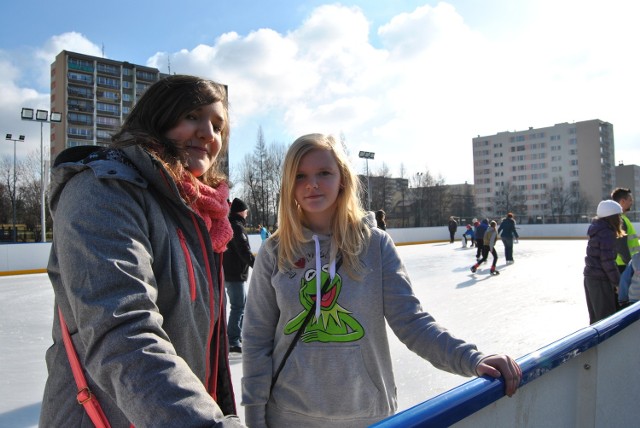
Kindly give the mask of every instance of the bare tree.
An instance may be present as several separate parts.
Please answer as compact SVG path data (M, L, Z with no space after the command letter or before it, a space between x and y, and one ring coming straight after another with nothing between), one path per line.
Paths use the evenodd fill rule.
M261 127L259 127L256 142L253 153L245 155L242 163L238 169L238 184L242 186L242 196L251 209L251 223L254 227L259 223L269 228L277 223L277 214L282 176L282 167L287 148L282 144L274 142L267 146L265 142L265 137Z
M568 212L572 199L572 192L568 189L564 187L562 181L557 185L552 187L550 190L546 191L544 196L548 203L549 211L552 222L557 223L563 223L563 218Z
M12 157L5 156L0 163L0 173L3 186L6 190L6 194L9 200L9 206L10 210L7 214L7 223L11 223L13 226L14 220L17 225L18 223L17 219L18 201L18 194L17 189L19 186L17 170L18 170L18 166ZM8 235L13 239L12 232Z
M556 223L578 222L582 216L586 216L590 202L581 190L578 181L568 189L561 180L544 194L552 221Z
M389 169L386 163L383 163L378 173L371 177L372 185L371 202L372 200L372 210L376 210L381 209L385 211L389 211L393 200L393 196L396 189L396 186Z
M585 192L581 191L583 190L577 186L572 192L572 198L569 205L568 210L571 217L571 221L576 223L580 222L583 218L588 221L588 214L589 207L593 205L589 198L585 196Z
M266 227L278 225L278 208L280 200L283 166L287 148L283 143L274 142L269 145L267 161L268 169L267 167L268 174L269 188L273 195L274 196L270 199L271 205L269 206L267 220L264 224ZM273 223L269 222L273 219Z
M511 183L505 185L497 188L493 202L493 210L489 214L496 216L500 216L505 214L511 212L520 217L525 217L528 211L526 203L527 197L524 190Z

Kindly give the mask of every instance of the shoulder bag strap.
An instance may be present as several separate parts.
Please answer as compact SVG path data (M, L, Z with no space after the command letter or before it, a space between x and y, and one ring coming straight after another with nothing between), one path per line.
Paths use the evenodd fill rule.
M110 425L96 398L90 391L75 349L72 342L68 329L61 310L58 306L58 312L64 345L66 350L76 384L78 389L78 393L76 397L78 403L82 405L93 423L98 428L110 428Z
M298 329L283 358L272 379L270 390L272 390L287 360L300 339L300 338L314 314L316 305L319 299L316 298L299 329ZM330 277L325 280L321 291L323 296L327 291L331 282L331 278ZM335 271L337 272L342 263L342 258L339 258L336 264Z

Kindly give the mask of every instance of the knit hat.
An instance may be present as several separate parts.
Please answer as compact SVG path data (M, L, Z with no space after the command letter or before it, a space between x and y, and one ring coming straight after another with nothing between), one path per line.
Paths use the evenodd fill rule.
M597 217L602 218L612 216L618 214L622 214L623 210L620 204L612 200L603 200L598 204L597 211Z
M234 198L234 199L231 204L230 208L230 212L232 213L236 213L248 210L248 207L245 202L238 198Z

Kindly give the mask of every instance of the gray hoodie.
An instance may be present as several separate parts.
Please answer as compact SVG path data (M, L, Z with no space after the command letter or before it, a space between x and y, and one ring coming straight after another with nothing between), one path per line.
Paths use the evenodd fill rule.
M218 323L220 300L218 258L213 251L204 222L183 203L173 182L159 163L139 147L128 147L121 152L115 151L87 162L74 161L73 151L60 153L60 158L70 158L53 169L49 198L54 224L54 237L48 268L57 306L62 310L91 391L96 396L112 427L233 427L242 426L236 417L223 416L235 411L226 350L224 323ZM59 318L55 311L52 345L45 355L49 374L45 388L39 427L89 427L93 425L76 399L77 390L61 337ZM216 402L211 396L217 383Z
M309 231L305 232L309 242L294 269L284 273L277 269L277 239L270 239L259 251L250 283L243 327L243 364L242 397L247 425L251 427L364 427L395 413L397 407L396 388L393 374L385 321L406 346L438 368L466 376L476 375L475 368L483 356L474 346L454 337L423 310L413 291L406 271L388 234L378 229L367 219L367 227L371 228L370 242L361 257L365 267L364 278L359 282L339 270L331 282L332 286L323 298L320 322L314 317L286 363L271 393L270 386L271 380L315 294L316 250ZM321 262L323 271L322 282L330 272L328 236L319 236Z

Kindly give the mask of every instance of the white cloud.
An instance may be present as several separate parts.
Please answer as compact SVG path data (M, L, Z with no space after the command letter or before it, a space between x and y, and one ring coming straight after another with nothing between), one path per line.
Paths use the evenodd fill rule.
M93 56L102 56L102 52L99 46L89 40L82 34L75 32L69 32L58 35L52 36L41 48L36 51L35 56L42 64L43 73L40 77L40 83L44 86L50 85L50 64L54 62L55 58L61 51L65 50Z
M80 33L66 33L51 37L41 48L26 52L0 52L0 117L0 128L3 132L26 136L26 143L21 143L16 147L17 155L21 157L32 151L39 150L40 144L40 127L35 123L20 120L20 112L22 107L41 108L49 110L50 106L50 65L61 50L66 50L93 55L100 55L100 49ZM0 153L3 157L12 154L12 148L7 145L1 145ZM24 86L30 76L38 83L38 89ZM44 133L45 146L49 145L49 139L46 129Z
M616 118L631 120L637 109L621 108L618 96L612 97L609 88L619 91L639 74L632 52L633 45L620 37L629 27L620 30L614 20L603 22L601 8L592 8L578 18L575 12L580 3L560 8L554 1L552 14L548 13L551 4L547 0L546 7L535 5L527 8L536 21L499 40L485 38L481 28L471 28L451 4L426 5L396 16L373 30L361 9L335 5L320 6L296 29L284 35L268 29L257 30L245 36L230 32L220 36L214 44L172 54L171 64L180 64L181 69L214 77L229 84L235 126L243 126L258 117L279 121L273 126L292 139L303 133L316 132L344 133L352 152L364 149L376 152L376 165L384 162L396 173L401 162L412 173L429 167L435 175L441 174L450 182L473 181L471 139L478 134L487 135L502 131L547 126L560 122L598 118L615 122ZM377 32L382 47L374 47L370 39L370 31ZM613 1L616 14L625 12L623 4ZM244 141L245 149L250 149L253 141ZM626 89L636 94L638 84Z
M229 85L232 120L232 158L235 149L252 150L258 126L263 126L267 140L289 142L301 134L311 132L344 133L352 154L362 149L376 152L376 160L369 167L375 171L385 162L396 175L402 162L410 174L429 168L433 175L443 175L450 184L473 179L471 140L474 136L597 118L614 123L617 150L626 163L640 164L638 149L637 101L640 97L640 85L636 84L640 69L636 43L640 38L640 28L636 24L640 3L611 0L605 3L588 0L535 0L510 9L526 12L526 17L518 16L520 25L502 25L509 15L493 16L488 12L472 26L450 2L422 6L398 15L374 28L361 8L326 4L315 9L299 26L284 34L265 27L243 35L232 31L219 35L211 45L201 44L173 52L159 52L149 58L147 64L166 71L170 59L171 72L202 75ZM48 79L49 65L58 51L65 49L100 56L100 48L78 32L54 36L35 54L44 78ZM18 76L25 72L0 53L0 89L4 99L17 99L12 107L0 106L13 112L25 97L46 102L44 94L21 87Z

